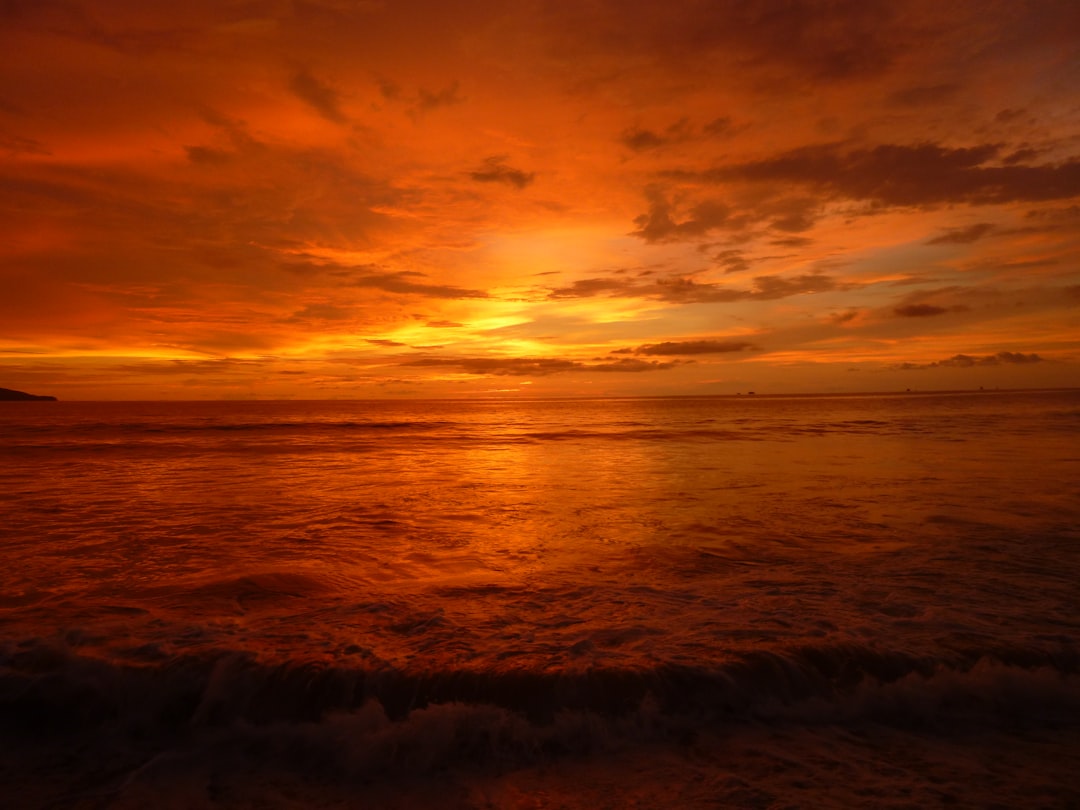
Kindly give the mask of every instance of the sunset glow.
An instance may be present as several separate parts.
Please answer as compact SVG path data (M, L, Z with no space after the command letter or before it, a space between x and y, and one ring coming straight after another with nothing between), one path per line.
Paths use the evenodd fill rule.
M646 2L275 0L161 2L17 0L0 4L0 385L70 399L338 398L782 393L1073 386L1080 383L1080 10L1076 3Z

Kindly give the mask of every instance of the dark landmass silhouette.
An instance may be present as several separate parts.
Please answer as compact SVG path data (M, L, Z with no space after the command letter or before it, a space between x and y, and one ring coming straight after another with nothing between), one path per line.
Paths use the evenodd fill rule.
M35 395L20 391L4 388L0 388L0 401L57 401L57 397L49 396Z

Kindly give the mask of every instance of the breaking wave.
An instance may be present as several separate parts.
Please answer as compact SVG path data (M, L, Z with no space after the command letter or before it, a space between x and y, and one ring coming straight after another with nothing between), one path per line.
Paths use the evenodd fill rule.
M424 672L354 668L319 662L265 663L243 653L183 658L152 665L119 664L76 654L64 648L38 641L5 649L0 667L0 728L21 734L62 734L107 726L137 734L176 734L194 729L319 723L340 715L380 716L379 727L421 725L434 713L448 713L456 724L497 716L544 739L571 715L605 722L609 728L647 726L660 733L692 726L761 721L776 723L846 724L868 722L930 730L967 726L1023 727L1080 722L1080 655L1070 649L1012 648L961 653L944 660L854 646L806 647L784 652L753 651L716 668L666 664L646 669L593 669L574 672L449 670Z

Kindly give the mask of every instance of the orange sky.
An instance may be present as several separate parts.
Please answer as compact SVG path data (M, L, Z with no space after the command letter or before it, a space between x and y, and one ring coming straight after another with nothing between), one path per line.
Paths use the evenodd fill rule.
M0 16L0 386L76 399L708 394L1080 385L1080 3L944 2L633 0L186 0L1 0Z

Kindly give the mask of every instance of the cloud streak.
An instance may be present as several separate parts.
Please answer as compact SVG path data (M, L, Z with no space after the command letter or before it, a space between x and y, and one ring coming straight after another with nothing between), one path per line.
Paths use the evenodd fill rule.
M659 343L643 345L631 350L625 350L638 354L657 356L681 356L738 353L758 348L753 343L743 341L693 340L691 341L667 341Z
M675 367L676 362L647 361L631 358L624 358L612 361L586 362L556 358L532 358L528 357L498 358L472 357L456 358L431 357L414 360L402 364L410 367L449 368L476 375L541 377L569 372L634 373L665 370Z
M820 273L808 273L787 277L766 275L755 277L751 288L732 287L713 282L700 282L688 277L671 276L648 282L616 277L597 278L578 280L570 286L551 290L548 297L554 300L597 297L646 298L677 304L714 303L733 303L745 301L772 301L800 295L827 292L845 287L830 276Z
M1044 358L1035 353L1023 353L1007 351L1002 351L992 355L975 356L963 354L958 354L944 360L925 363L914 363L906 362L893 366L899 370L924 370L934 368L960 368L964 369L976 367L994 367L1006 365L1030 365L1044 362Z
M839 143L805 146L768 158L695 171L675 170L666 173L670 179L708 184L740 183L801 186L830 199L866 201L889 207L925 207L948 203L983 205L1070 199L1080 196L1080 158L1032 166L996 164L1003 154L1001 145L990 143L967 147L953 147L932 143L900 144L887 143L865 148L852 148Z

